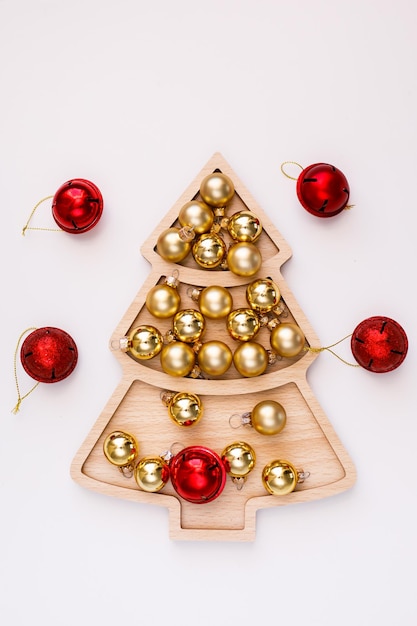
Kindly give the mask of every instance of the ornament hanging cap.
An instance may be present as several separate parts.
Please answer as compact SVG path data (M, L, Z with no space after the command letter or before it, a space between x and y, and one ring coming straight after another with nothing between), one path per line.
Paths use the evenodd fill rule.
M56 192L54 196L48 196L44 198L37 203L32 211L26 224L21 231L24 236L27 230L64 231L71 234L80 234L89 231L97 224L101 217L103 210L103 199L100 191L95 184L85 179L78 178L74 178L62 185ZM39 228L29 226L31 220L40 204L52 198L52 216L59 228Z

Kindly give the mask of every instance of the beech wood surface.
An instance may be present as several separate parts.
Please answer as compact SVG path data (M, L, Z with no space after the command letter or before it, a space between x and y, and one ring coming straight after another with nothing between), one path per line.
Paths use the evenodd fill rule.
M255 201L221 155L216 152L143 245L140 251L152 266L152 271L118 325L110 340L110 346L123 369L122 379L73 460L71 474L74 480L84 487L104 494L136 501L141 504L163 506L169 510L170 537L174 539L197 540L255 540L256 510L310 501L339 493L351 487L356 479L354 466L306 381L306 371L318 354L307 350L294 359L282 359L267 368L266 373L256 378L244 378L232 367L224 376L213 379L194 379L169 376L162 371L158 357L139 363L114 346L133 328L145 323L156 326L163 334L171 328L172 320L157 320L146 310L145 301L149 289L172 274L175 268L179 272L181 308L199 308L189 297L189 288L195 286L220 285L229 289L233 297L233 309L246 305L245 286L257 278L271 277L279 287L287 309L280 321L294 321L304 332L307 346L319 346L320 342L281 275L281 266L291 257L291 250L279 232ZM236 194L225 215L247 208L260 218L264 230L257 243L263 259L259 273L249 279L236 276L229 271L200 269L191 257L181 264L173 265L163 260L155 250L157 238L163 230L177 224L178 211L188 201L199 197L200 183L205 176L218 169L234 181ZM139 443L139 457L162 454L173 446L175 451L190 445L204 445L221 454L226 446L236 441L245 441L255 449L257 464L240 491L228 476L224 491L215 501L203 504L192 504L178 497L170 483L158 494L142 492L133 478L127 479L105 459L102 449L105 437L114 430L123 430L135 435ZM287 412L287 425L279 435L263 436L247 425L233 430L229 422L231 415L249 412L259 401L271 398L281 403ZM310 474L305 482L298 484L295 491L283 497L269 495L261 483L262 468L273 459L285 459ZM185 391L198 394L203 402L203 416L198 424L192 427L179 427L171 421L160 396L162 390ZM239 344L228 335L224 320L207 320L207 328L202 340L219 339L228 344L233 351ZM269 349L269 330L262 328L255 340ZM145 506L139 512L144 515L152 514Z

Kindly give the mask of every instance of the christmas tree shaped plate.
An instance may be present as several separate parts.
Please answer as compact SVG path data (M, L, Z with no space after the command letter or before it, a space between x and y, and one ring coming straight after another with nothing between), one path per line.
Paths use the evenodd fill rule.
M190 185L144 244L141 251L152 266L152 271L111 337L110 345L122 367L122 379L74 459L71 468L72 478L84 487L112 496L166 507L169 511L170 536L175 539L198 540L253 540L255 536L256 510L310 501L339 493L351 487L355 480L355 468L306 381L307 369L318 354L307 349L321 344L282 277L281 266L292 256L288 245L221 155L216 153ZM180 259L169 256L161 243L185 225L179 219L182 208L189 203L202 202L202 185L210 174L227 175L234 184L234 192L226 210L212 208L216 217L209 231L221 235L227 251L237 245L230 225L232 216L255 216L262 226L256 237L256 250L246 270L228 256L228 262L214 266L202 265L194 246L205 235L187 234L194 238L188 246L194 251ZM133 466L143 458L166 459L165 452L170 450L175 456L170 467L171 477L158 492L149 492L126 471L122 472L106 458L102 447L116 431L133 435L138 448ZM160 317L160 311L153 308L149 295L157 285L172 285L173 277L179 281L175 288L180 300L179 311L203 311L203 332L197 340L187 337L187 327L182 317L182 330L178 330L173 317ZM204 466L211 471L220 471L215 496L202 495L197 501L189 494L201 477L194 475L191 488L178 467L190 469L189 451L202 448L213 454L214 462ZM180 393L197 396L202 404L202 416L193 425L181 425L169 416L167 406L174 395ZM141 358L130 348L137 329L156 328L161 342L153 358ZM217 287L217 295L227 292L233 304L229 316L216 316L204 307L199 294L209 287ZM256 310L256 297L248 295L256 283L275 285L280 300L273 311ZM304 347L296 353L275 350L273 336L276 329L299 329ZM196 363L184 376L175 369L176 355L163 360L173 346L184 348ZM240 335L242 327L228 323L235 311L256 311L255 319L245 317L244 329L250 322L257 325L255 337ZM283 408L285 417L279 429L270 429L270 415L264 413L260 426L255 422L260 406ZM220 373L214 364L228 359L233 354L232 365ZM203 353L207 344L215 350L207 364ZM150 515L152 510L142 506L138 514ZM255 371L260 358L262 362L260 374ZM155 477L147 475L147 489ZM287 489L289 475L294 484Z

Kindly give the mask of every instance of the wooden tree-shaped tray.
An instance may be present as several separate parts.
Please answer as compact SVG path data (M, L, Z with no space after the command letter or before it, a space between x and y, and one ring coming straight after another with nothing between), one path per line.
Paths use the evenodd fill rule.
M318 354L307 350L296 357L278 360L262 375L255 378L244 378L232 366L224 376L213 379L170 376L163 371L158 357L139 363L117 348L114 352L123 369L122 379L73 461L71 471L73 479L87 488L109 495L168 508L171 538L193 540L254 540L256 513L258 509L314 500L339 493L351 487L355 480L355 471L352 463L306 381L306 371ZM177 268L180 282L181 308L199 308L190 297L190 287L224 286L232 293L234 308L247 306L245 295L246 285L258 277L271 277L279 287L285 306L286 321L295 322L304 332L307 346L318 346L320 342L281 276L281 267L292 255L286 242L220 154L216 153L178 200L142 247L141 252L152 265L152 271L116 329L110 341L113 347L135 327L146 323L156 326L163 334L171 328L171 320L156 320L145 307L146 294L156 284L161 282ZM258 274L249 279L237 276L229 271L205 270L198 267L192 257L174 266L160 257L155 249L158 236L165 229L178 224L177 218L181 207L190 200L199 198L200 183L206 175L219 170L232 178L236 192L226 214L231 215L239 210L250 209L261 221L263 230L257 245L262 255L262 266ZM138 437L140 456L161 454L178 442L183 446L204 445L220 454L226 446L236 441L246 441L256 451L256 466L240 491L229 477L221 496L208 504L193 504L180 498L169 482L160 493L148 493L140 490L133 479L127 479L104 458L103 443L107 435L116 430L126 431ZM285 407L287 418L286 428L279 435L265 436L246 425L234 431L229 420L231 415L249 412L260 400L274 399ZM272 496L265 491L261 479L262 468L269 462L277 458L286 459L309 474L308 479L286 496ZM166 408L161 401L161 390L184 391L197 394L203 402L204 414L198 425L188 428L179 427L169 419ZM237 343L227 333L224 321L209 321L203 340L222 339L233 351ZM267 328L262 328L255 340L266 346L269 341ZM141 514L148 514L143 507Z

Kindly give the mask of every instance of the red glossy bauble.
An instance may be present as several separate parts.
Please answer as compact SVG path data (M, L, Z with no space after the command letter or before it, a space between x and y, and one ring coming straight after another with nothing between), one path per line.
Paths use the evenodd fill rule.
M78 356L77 346L71 336L63 330L52 327L44 327L35 330L26 338L22 345L20 356L22 365L27 374L34 379L40 382L49 383L59 382L71 374L77 364Z
M352 335L351 342L351 348L353 355L358 363L367 370L377 373L383 373L391 371L397 368L405 359L408 349L408 341L406 333L400 325L395 321L389 318L381 316L375 316L362 321L355 329Z
M348 203L350 190L347 180L343 173L338 169L332 165L324 163L317 163L309 166L303 170L297 180L297 195L300 202L305 209L310 213L318 217L331 217L336 215L342 211Z
M199 446L191 446L185 448L172 459L170 467L172 485L179 496L191 503L207 503L218 497L224 489L226 478L226 470L219 456L213 451L205 447Z
M80 234L88 231L96 225L102 215L103 207L103 199L100 190L91 182L87 180L76 178L65 183L56 191L52 204L52 211L53 217L60 228L66 232L73 234Z

